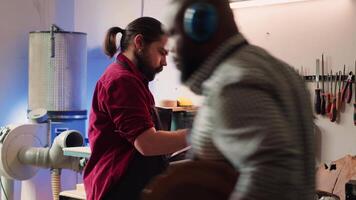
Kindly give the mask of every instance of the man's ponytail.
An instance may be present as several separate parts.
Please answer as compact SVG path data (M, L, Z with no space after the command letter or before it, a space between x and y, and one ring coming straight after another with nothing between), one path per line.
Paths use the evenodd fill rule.
M123 39L125 36L125 30L120 28L121 27L112 27L107 31L104 42L104 53L111 58L115 55L118 50L116 43L116 36L118 32L122 33L122 36L121 41L123 41Z

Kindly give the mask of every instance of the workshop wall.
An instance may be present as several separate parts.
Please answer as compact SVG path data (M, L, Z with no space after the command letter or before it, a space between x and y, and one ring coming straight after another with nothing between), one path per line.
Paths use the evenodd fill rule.
M344 63L349 70L354 71L354 65L356 58L356 26L354 26L356 19L356 1L352 0L311 0L303 2L269 6L245 8L235 10L235 16L241 30L251 43L261 46L269 51L277 57L287 62L300 71L302 65L304 70L310 74L315 74L315 62L316 58L321 58L322 52L326 58L326 72L342 70ZM338 159L346 154L356 155L356 127L353 122L353 105L349 104L341 114L340 123L331 123L328 118L324 117L318 116L315 122L319 126L321 133L317 135L319 145L317 151L319 161L328 162ZM312 99L314 98L315 83L308 83Z

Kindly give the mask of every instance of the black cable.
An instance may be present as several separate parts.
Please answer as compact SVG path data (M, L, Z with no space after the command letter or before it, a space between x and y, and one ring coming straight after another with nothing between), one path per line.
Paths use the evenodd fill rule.
M8 198L2 183L1 176L0 178L0 184L6 199L7 200L8 200Z
M144 0L141 0L141 17L143 17L144 11Z

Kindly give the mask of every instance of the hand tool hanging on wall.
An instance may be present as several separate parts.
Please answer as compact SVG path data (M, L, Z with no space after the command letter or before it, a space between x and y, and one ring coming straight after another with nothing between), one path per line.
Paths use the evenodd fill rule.
M343 72L339 71L338 79L337 84L338 82L337 86L338 85L337 102L337 106L336 108L338 112L338 114L341 108L341 101L342 103L341 94L341 85L342 79L341 81L342 77L342 73Z
M345 77L346 75L346 71L345 73L346 68L346 64L345 66L344 64L342 77ZM342 91L344 89L345 85L345 83L343 79L342 81ZM345 100L343 97L341 100L341 104L345 102Z
M330 110L328 114L330 120L331 122L332 116L332 112L334 99L333 80L333 72L331 69L330 76Z
M326 114L329 114L331 109L331 103L332 105L331 98L332 94L331 96L332 91L331 93L330 88L332 89L332 79L330 77L329 73L327 73L327 79L326 77L327 82L326 97L326 111L325 109ZM331 83L331 88L330 86ZM332 74L332 71L331 72Z
M341 71L339 71L339 75L338 79L339 79L337 83L339 90L337 93L336 108L337 111L336 118L340 117L341 107L341 83L342 75Z
M319 82L320 66L320 61L318 58L316 61L316 75L315 79L316 77L317 88L315 89L315 93L314 106L316 114L321 114L321 90L319 88Z
M350 71L347 80L346 78L346 83L344 85L342 92L342 100L345 101L345 99L347 103L350 103L352 98L352 79L353 75L352 71Z
M336 93L337 86L336 88L337 84L337 73L338 75L337 71L335 75L334 90L334 94L332 96L332 103L331 108L330 115L329 117L331 122L335 122L336 120L337 111L336 108L336 103L337 91ZM331 71L331 76L333 80L333 76Z
M341 82L342 80L341 85L342 83L341 88L341 94L340 101L338 105L339 106L338 110L338 114L339 113L345 110L345 101L342 95L343 95L342 92L345 86L345 82L346 70L346 65L344 65L343 68L343 72L341 78Z
M322 83L321 96L321 106L320 113L321 115L325 115L326 105L326 95L324 87L324 56L322 53L322 74L321 79Z

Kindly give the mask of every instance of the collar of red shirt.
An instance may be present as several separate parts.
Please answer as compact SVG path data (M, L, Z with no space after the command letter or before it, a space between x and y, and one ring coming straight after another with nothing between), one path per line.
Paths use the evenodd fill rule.
M125 66L123 67L129 67L129 70L133 72L135 75L136 76L145 83L148 84L149 81L148 80L144 75L138 68L131 60L121 53L117 56L116 60L119 65L122 65L119 63L124 63Z

